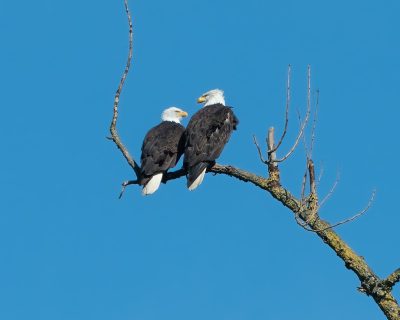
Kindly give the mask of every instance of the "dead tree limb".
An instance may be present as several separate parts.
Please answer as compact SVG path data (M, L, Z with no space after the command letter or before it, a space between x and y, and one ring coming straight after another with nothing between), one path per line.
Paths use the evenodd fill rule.
M279 159L275 159L274 162L283 162L291 156L297 147L299 142L301 138L304 134L304 132L308 123L311 111L310 95L311 87L311 71L310 66L308 66L307 79L308 79L307 84L307 109L305 118L302 124L301 125L300 129L293 145L286 155Z
M127 15L129 27L129 48L127 60L126 65L116 92L114 98L113 115L110 127L111 138L123 155L135 173L138 178L140 177L140 170L139 166L129 153L127 149L122 142L118 134L116 127L118 116L118 110L121 92L129 71L133 54L133 28L131 16L127 0L124 0L125 10Z
M283 132L277 144L273 148L268 150L268 153L274 153L278 150L284 139L287 132L289 120L289 109L290 105L291 89L291 65L288 65L287 77L286 96L285 118L285 123Z
M259 157L261 162L265 164L267 164L267 160L264 159L262 153L261 148L259 144L255 135L253 135L253 141L255 145L258 152Z
M359 291L371 296L389 320L400 320L400 307L391 292L394 285L400 281L400 268L383 280L376 275L363 258L356 253L333 229L334 225L330 224L319 217L318 201L314 169L314 165L311 159L307 159L307 163L310 188L310 194L297 198L280 183L280 171L277 165L278 160L272 158L277 149L274 143L274 131L270 129L267 139L269 157L268 174L267 178L259 176L250 172L228 165L216 164L207 171L217 174L223 174L244 182L248 182L269 194L292 212L302 225L311 230L326 244L331 248L344 263L345 267L354 272L360 282ZM110 127L111 137L139 179L140 173L139 167L131 156L119 137L116 128L118 113L119 98L126 78L129 71L133 50L133 28L127 0L124 1L129 24L129 50L128 59L114 99L114 111ZM186 174L184 168L164 175L163 182L179 178ZM310 109L308 104L306 118L301 127L294 148L295 148L303 133L310 113ZM125 181L123 187L133 184L138 184L137 180ZM308 102L310 89L310 72L308 67ZM286 160L292 152L293 146L291 150L281 161Z
M400 282L400 268L397 269L385 279L383 280L383 284L389 289L391 290L394 285L398 282Z

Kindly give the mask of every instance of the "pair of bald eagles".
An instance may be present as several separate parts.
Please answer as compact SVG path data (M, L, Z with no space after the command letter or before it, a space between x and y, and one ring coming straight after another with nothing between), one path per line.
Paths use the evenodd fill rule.
M192 116L186 129L180 124L181 117L187 117L188 113L175 107L164 110L162 114L162 122L148 131L142 144L140 185L143 185L142 194L147 195L154 193L158 189L164 174L178 162L182 154L184 154L183 165L187 172L187 186L189 190L193 190L201 184L207 169L213 166L220 155L232 132L238 124L238 120L230 107L225 106L223 91L216 89L204 94L198 99L198 103L204 103L204 107Z

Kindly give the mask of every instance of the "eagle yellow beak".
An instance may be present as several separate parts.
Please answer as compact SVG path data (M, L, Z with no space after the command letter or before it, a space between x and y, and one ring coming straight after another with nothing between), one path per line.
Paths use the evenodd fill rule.
M197 103L201 103L205 102L206 98L203 96L202 96L198 98Z
M181 117L187 117L188 115L188 113L184 111L182 111L178 113Z

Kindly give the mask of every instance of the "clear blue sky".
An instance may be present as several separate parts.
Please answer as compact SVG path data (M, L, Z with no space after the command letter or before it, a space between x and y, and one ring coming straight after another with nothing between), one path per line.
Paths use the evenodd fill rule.
M385 319L372 299L357 292L358 280L320 239L296 225L291 213L262 191L228 177L207 175L199 190L187 192L183 178L164 185L154 196L143 198L138 187L130 187L121 201L117 198L122 180L133 178L133 173L113 144L105 139L111 117L113 98L127 55L127 24L122 1L61 1L40 0L0 2L2 146L0 166L0 318L9 320L32 319L202 320L207 319L248 320L305 318L310 319ZM337 191L320 213L323 218L335 222L354 214L366 205L373 189L377 188L377 197L371 210L357 221L338 228L337 232L362 256L379 275L385 276L400 266L398 229L400 217L396 203L400 194L398 164L400 160L398 137L400 55L398 1L229 1L225 0L179 1L131 1L135 28L135 48L133 66L121 98L119 133L133 155L139 158L141 141L148 129L158 123L161 110L175 104L192 114L199 109L195 99L205 91L218 87L225 90L227 103L233 106L241 123L219 161L265 175L252 141L253 132L262 142L269 125L282 130L287 65L291 63L293 79L291 126L283 152L289 148L297 129L296 108L304 112L306 93L306 67L311 64L313 90L320 89L320 109L314 158L318 168L325 169L320 188L321 197L327 193L339 170L341 178ZM302 146L292 159L281 166L283 183L298 196L304 165L304 154ZM400 285L394 293L400 297Z

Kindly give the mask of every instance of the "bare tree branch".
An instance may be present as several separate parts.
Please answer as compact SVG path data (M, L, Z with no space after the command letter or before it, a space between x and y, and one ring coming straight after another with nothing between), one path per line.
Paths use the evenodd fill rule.
M383 284L391 290L394 285L398 282L400 282L400 268L397 269L385 279L383 280Z
M321 182L324 171L324 169L322 165L320 165L320 171L318 176L317 185Z
M307 143L306 133L304 130L302 137L305 154L306 154L306 158L309 159L309 149ZM303 124L301 117L300 111L297 108L297 113L299 125L301 127Z
M310 228L305 230L315 232L320 232L325 231L325 230L334 228L341 225L345 224L354 220L358 218L364 214L369 210L373 203L375 197L376 191L374 190L372 194L366 207L362 210L356 214L351 217L344 220L338 222L323 229L312 229Z
M329 192L328 193L319 204L319 208L321 209L321 208L325 203L326 201L330 199L330 198L333 194L339 182L340 178L339 173L331 188Z
M127 15L129 27L129 49L128 56L126 64L125 69L120 80L114 99L113 115L110 127L111 138L117 146L135 173L138 178L140 177L140 170L139 166L132 157L129 153L127 149L122 142L117 132L116 126L118 117L118 108L121 92L130 68L133 51L133 30L132 21L129 9L127 0L124 0L125 10Z
M282 162L286 160L294 151L298 145L299 141L303 135L308 122L311 110L311 104L309 99L311 87L311 70L309 65L308 67L308 74L307 72L308 84L307 91L308 93L306 117L301 127L297 137L294 144L287 154L283 157L279 159L274 160L274 162Z
M256 136L253 133L253 141L257 149L259 155L260 161L264 163L265 165L267 162L263 157L262 152L257 140Z
M317 120L318 115L319 103L319 90L317 90L316 95L316 102L314 114L313 120L313 124L311 132L311 136L310 149L308 157L311 158L312 158L312 154L315 141L315 136Z
M367 205L365 208L356 214L349 218L341 221L331 226L331 228L347 223L354 220L358 218L364 214L369 210L373 203L375 198L376 192L376 190L375 189L372 193ZM321 231L323 231L322 229Z
M307 180L308 174L308 167L306 164L306 169L305 169L302 181L301 194L301 198L302 202L304 202L305 196L305 192Z
M316 186L315 173L314 164L312 160L310 158L308 161L309 176L310 190L311 194L317 194Z
M273 148L268 151L270 153L275 153L279 148L282 143L287 132L289 119L289 115L290 97L290 90L291 70L291 66L289 63L288 67L287 76L286 99L285 118L285 123L283 132L281 137L277 145Z
M119 197L119 199L121 199L124 193L127 186L132 185L139 184L139 180L127 180L122 183L122 187Z
M274 139L274 127L270 127L268 131L267 139L268 157L268 163L273 164L271 165L276 166L275 160L276 158L276 149Z

